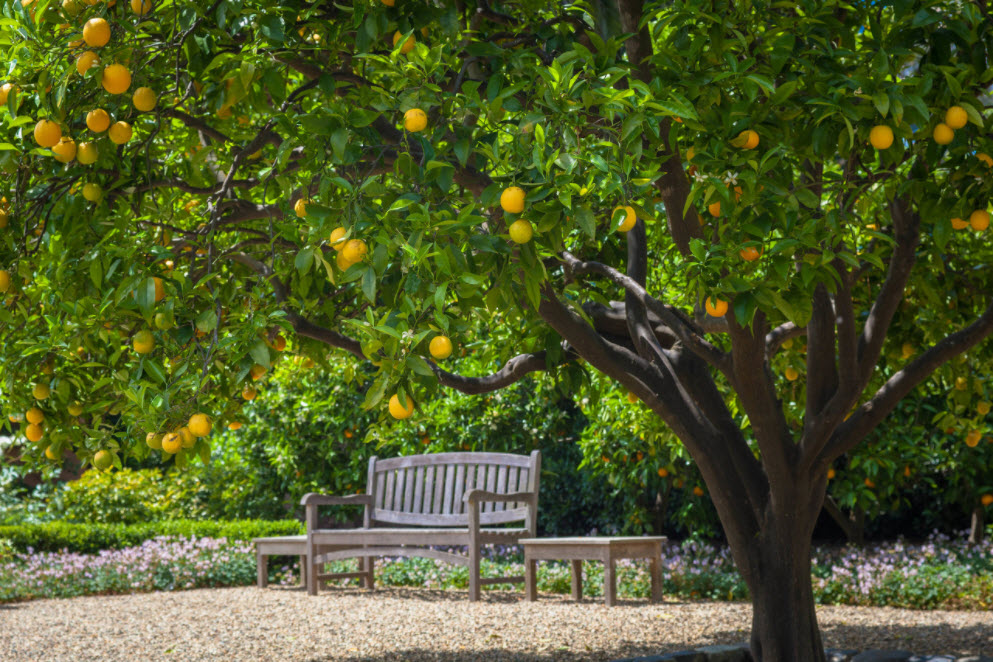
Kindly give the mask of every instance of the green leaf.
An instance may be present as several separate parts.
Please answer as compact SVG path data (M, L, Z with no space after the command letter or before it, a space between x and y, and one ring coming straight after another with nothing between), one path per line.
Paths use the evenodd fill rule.
M270 356L269 349L265 342L261 339L258 339L250 346L249 353L255 363L261 365L267 369L270 365Z
M575 209L575 218L581 230L590 238L594 239L596 235L596 223L594 215L590 208L582 204Z
M280 16L274 15L269 15L259 18L259 30L264 36L273 41L280 42L285 41L285 25L283 20Z
M375 270L372 267L368 267L362 277L362 291L367 300L371 303L375 303L377 282Z
M414 373L424 376L433 376L434 373L425 359L420 356L413 354L407 355L405 363Z
M313 265L314 259L313 249L309 247L305 247L298 252L294 260L294 265L295 267L301 275L305 274L310 271Z
M880 115L884 118L886 117L890 107L890 100L888 95L883 92L878 92L873 95L873 103Z
M216 312L212 309L202 311L197 317L195 323L198 330L204 333L212 332L217 326L218 320Z

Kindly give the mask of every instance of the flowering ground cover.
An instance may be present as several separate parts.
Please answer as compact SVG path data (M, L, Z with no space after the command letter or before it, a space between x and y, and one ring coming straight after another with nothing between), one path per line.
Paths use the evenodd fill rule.
M0 557L0 602L39 598L73 597L82 595L247 585L255 581L255 558L252 544L220 538L159 538L151 539L138 546L92 554L64 553L6 553ZM993 603L993 544L971 545L964 540L935 534L923 543L893 542L861 548L849 547L816 548L813 561L815 596L819 603L935 609L988 609ZM746 586L734 566L728 548L697 541L665 545L662 558L665 594L683 599L743 600L748 597ZM382 585L451 589L465 589L469 585L467 568L421 558L390 558L377 561L377 581ZM620 597L647 597L649 593L648 565L643 561L618 562L618 590ZM483 562L483 576L523 575L522 556L516 548L489 548ZM569 563L541 562L538 567L538 587L541 592L568 593L570 589ZM592 597L602 595L603 568L598 562L584 565L584 593ZM271 581L290 586L299 580L295 563L271 568ZM332 563L336 571L352 567L352 561ZM512 588L511 584L491 588Z

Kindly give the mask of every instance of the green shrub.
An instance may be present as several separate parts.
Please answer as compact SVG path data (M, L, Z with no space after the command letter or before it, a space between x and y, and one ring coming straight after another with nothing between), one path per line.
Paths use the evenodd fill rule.
M230 540L250 540L256 537L299 535L305 532L303 523L293 520L268 521L256 520L240 520L220 522L208 521L172 520L134 524L85 524L66 522L53 522L12 526L0 526L0 540L5 539L17 550L22 552L30 548L37 552L56 552L64 549L71 552L88 553L134 546L157 536L177 536L201 538L226 538Z
M114 524L128 524L175 519L198 519L206 516L205 491L195 474L173 471L164 473L156 469L133 470L126 468L117 471L107 472L93 470L85 472L80 479L66 484L48 499L49 508L62 520L69 522L90 522Z

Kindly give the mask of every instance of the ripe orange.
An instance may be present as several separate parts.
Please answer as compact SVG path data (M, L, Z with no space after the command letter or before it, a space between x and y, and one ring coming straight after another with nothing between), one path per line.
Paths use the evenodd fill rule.
M40 408L36 407L32 407L26 412L25 417L29 423L34 424L41 424L44 420L44 414Z
M982 437L982 432L978 430L972 430L967 433L965 440L966 445L971 448L977 447Z
M111 94L121 94L127 91L131 83L131 73L126 67L120 64L111 64L104 69L103 76L102 85L107 92Z
M34 131L34 137L36 142L40 147L47 148L54 147L62 139L62 133L60 125L54 121L42 119L36 125Z
M140 111L145 112L151 111L155 108L157 101L157 97L154 91L148 87L139 87L134 93L132 97L132 101L135 108Z
M739 252L740 257L744 260L748 262L754 261L758 259L761 255L758 249L749 246L749 247L742 248Z
M133 348L136 353L141 354L150 354L154 349L155 345L155 341L151 331L147 330L140 330L135 335L133 339Z
M86 116L86 124L89 129L96 133L100 133L108 129L111 123L111 119L106 110L98 108L88 112Z
M265 367L259 364L254 364L250 369L249 373L252 380L258 380L264 375L266 371Z
M192 448L195 444L196 438L189 429L188 427L184 426L177 430L181 441L182 448Z
M406 131L413 133L419 132L425 129L427 125L427 116L425 112L419 108L411 108L404 113L404 127Z
M834 469L829 469L827 472L827 479L829 480L833 479L836 475L836 473Z
M969 222L957 217L951 219L951 225L953 229L958 230L964 229L969 227Z
M329 237L329 243L335 251L341 251L343 248L345 243L344 238L347 233L344 227L336 227L331 233Z
M413 50L416 44L416 40L411 34L403 44L400 49L401 54L406 54ZM404 35L398 31L393 35L393 46L395 48Z
M978 414L984 416L990 413L991 407L991 403L986 401L982 401L977 404L976 409Z
M149 432L146 436L146 443L151 449L156 450L162 450L163 446L163 436L154 432Z
M242 423L239 421L233 421L228 424L228 429L233 431L238 430L242 427Z
M32 442L37 442L42 439L44 432L42 427L37 424L28 424L25 429L25 435L28 440Z
M613 216L615 216L619 210L623 210L624 214L623 218L618 223L616 230L619 232L625 233L631 230L637 222L637 218L635 210L630 206L620 206L614 208Z
M79 163L84 165L88 165L96 162L98 155L96 144L91 142L83 142L78 145L76 158Z
M8 82L3 84L0 88L0 105L6 105L8 101L9 94L15 89L12 84Z
M155 303L162 301L165 295L164 288L163 280L158 277L153 277L154 287L154 299Z
M797 380L799 376L799 372L795 368L791 367L787 367L784 372L785 376L788 381L793 381Z
M693 494L698 497L702 497L705 493L703 489L699 486L694 486L693 490Z
M179 434L175 432L171 432L163 435L161 442L162 450L170 454L177 454L182 447L182 441Z
M983 162L988 168L993 168L993 157L983 152L976 153L976 158Z
M760 139L758 133L751 129L742 131L737 138L745 138L745 141L742 147L744 149L753 149L758 146Z
M723 317L726 313L728 309L728 302L720 299L716 299L712 300L710 296L705 301L705 310L707 314L713 317Z
M44 400L48 398L51 392L50 388L47 384L41 383L37 383L34 387L32 391L32 396L37 400Z
M88 20L83 27L83 39L85 43L91 47L97 48L105 46L110 40L111 34L111 30L108 22L102 18L96 17Z
M451 341L447 336L439 335L433 338L429 345L430 354L436 359L441 360L447 359L452 354L453 346Z
M254 400L257 396L257 392L255 388L249 385L244 387L242 394L242 398L248 401Z
M294 210L298 218L304 218L308 215L306 209L308 202L302 197L295 202L294 206Z
M990 214L984 210L975 210L970 214L969 223L973 230L980 231L984 231L989 227L990 221Z
M721 214L721 202L717 201L708 205L708 212L714 217L719 217Z
M152 8L152 4L151 0L131 0L130 4L132 11L140 16L143 16L151 12Z
M520 187L512 186L503 190L500 197L500 206L506 212L514 214L518 214L522 212L524 208L525 198L525 192Z
M869 141L872 146L878 150L888 149L892 144L894 139L893 130L889 127L884 125L877 125L870 130Z
M70 137L63 137L56 145L52 147L53 157L58 161L62 163L67 163L71 161L75 158L77 150L76 144Z
M102 199L103 191L99 184L88 182L82 187L82 194L85 199L93 203L97 203Z
M659 476L664 478L668 476L669 474L668 470L665 468L659 468L657 472Z
M533 236L533 228L530 222L524 219L518 219L510 225L509 230L511 240L518 244L523 244L529 242Z
M364 241L360 239L352 239L347 242L339 255L349 262L353 264L361 261L368 252L368 248Z
M82 76L91 68L100 65L100 58L94 51L85 51L77 57L75 65L76 69L80 76Z
M952 142L954 138L954 132L946 123L938 123L935 127L932 133L932 136L936 143L940 145L946 145Z
M0 270L0 293L5 293L9 290L10 286L10 275L9 271L5 270Z
M865 486L871 489L876 487L875 483L870 479L865 477L864 482Z
M108 136L111 142L120 145L126 144L131 139L133 132L130 124L119 120L108 128Z
M395 419L405 419L410 417L414 410L414 403L410 396L406 396L406 406L403 405L396 394L394 394L389 401L389 412Z
M987 506L993 505L993 494L985 494L981 497L980 501L983 506Z
M945 114L945 124L952 129L956 130L965 127L968 122L968 115L964 108L956 105L949 108Z
M277 351L281 352L285 350L286 346L286 339L281 335L277 335L272 342L272 347Z

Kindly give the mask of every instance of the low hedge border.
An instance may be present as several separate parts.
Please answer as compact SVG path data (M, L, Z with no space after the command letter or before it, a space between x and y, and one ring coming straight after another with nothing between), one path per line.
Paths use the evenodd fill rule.
M56 552L64 550L81 553L95 553L103 550L118 549L140 545L146 540L159 536L170 536L224 538L231 540L250 540L257 537L296 535L306 533L302 522L291 520L267 521L263 520L201 521L191 520L168 520L136 524L92 524L57 522L0 526L0 540L7 540L16 552L25 552L29 547L37 552Z

